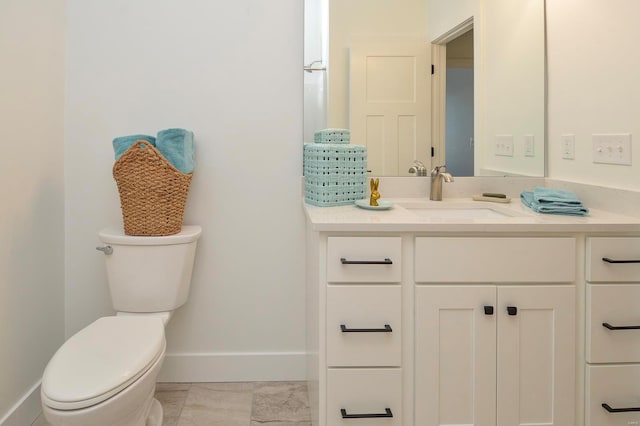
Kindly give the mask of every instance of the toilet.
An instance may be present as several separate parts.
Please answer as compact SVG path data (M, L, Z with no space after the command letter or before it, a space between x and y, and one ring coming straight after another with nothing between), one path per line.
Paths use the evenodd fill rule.
M164 358L166 345L164 330L174 310L184 304L188 298L197 241L202 232L200 226L183 226L180 233L168 236L150 237L125 235L120 228L103 229L98 235L105 246L99 248L104 254L112 303L117 315L100 318L71 337L59 348L47 365L42 378L41 395L43 413L48 422L53 426L160 426L163 420L162 407L154 397L156 380Z

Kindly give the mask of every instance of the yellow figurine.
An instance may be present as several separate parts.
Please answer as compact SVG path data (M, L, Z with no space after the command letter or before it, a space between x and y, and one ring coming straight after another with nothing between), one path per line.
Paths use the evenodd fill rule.
M378 202L377 201L381 196L378 191L379 182L379 178L375 178L375 181L372 177L370 180L371 195L370 198L370 206L378 206Z

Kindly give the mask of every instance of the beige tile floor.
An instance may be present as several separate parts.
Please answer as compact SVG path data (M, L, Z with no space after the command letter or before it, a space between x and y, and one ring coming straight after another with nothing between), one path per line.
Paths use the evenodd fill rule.
M161 402L164 412L163 426L257 426L261 425L276 426L311 426L310 416L305 382L248 382L246 383L161 383L157 385L155 396ZM49 426L41 415L31 426Z

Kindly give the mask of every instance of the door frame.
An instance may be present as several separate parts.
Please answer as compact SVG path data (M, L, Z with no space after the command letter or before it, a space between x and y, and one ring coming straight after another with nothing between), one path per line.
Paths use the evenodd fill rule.
M432 63L433 69L431 83L432 102L431 109L431 135L433 155L431 161L433 166L446 164L446 152L445 148L446 128L446 44L474 28L474 18L472 16L432 41Z

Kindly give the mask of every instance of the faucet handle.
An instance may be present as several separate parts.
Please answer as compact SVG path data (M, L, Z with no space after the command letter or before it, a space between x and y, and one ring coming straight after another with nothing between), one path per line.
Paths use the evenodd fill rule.
M434 176L440 173L441 169L442 169L446 168L446 165L444 163L443 165L437 166L434 167L431 172L431 176Z

